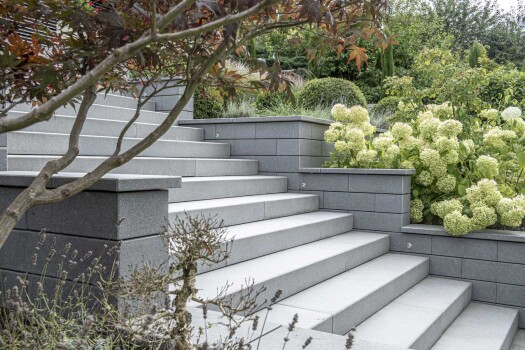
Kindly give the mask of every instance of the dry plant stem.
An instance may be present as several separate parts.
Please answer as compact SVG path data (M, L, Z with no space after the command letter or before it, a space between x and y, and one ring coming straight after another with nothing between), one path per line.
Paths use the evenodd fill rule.
M188 316L187 304L195 292L194 288L196 284L197 265L193 262L185 264L187 265L182 268L183 279L182 284L174 300L176 329L178 333L175 338L177 338L179 349L184 350L189 350L193 349L191 337L192 330L191 329L191 321Z
M84 92L82 102L70 134L68 150L63 156L58 159L48 162L37 176L30 186L20 193L0 217L0 248L3 246L10 232L28 209L32 207L35 199L43 193L47 184L53 175L62 170L72 163L79 153L79 141L80 133L84 125L89 109L96 99L96 90L95 86L91 85ZM62 192L63 197L68 197L67 192Z

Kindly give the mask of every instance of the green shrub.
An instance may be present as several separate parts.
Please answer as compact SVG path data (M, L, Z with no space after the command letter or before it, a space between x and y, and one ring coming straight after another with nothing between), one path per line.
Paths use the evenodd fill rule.
M501 113L496 109L484 110L469 123L462 123L454 119L451 104L445 103L441 105L429 105L409 123L396 123L385 133L373 138L374 129L371 125L367 110L361 107L355 106L349 109L339 104L332 107L332 115L335 121L325 133L325 141L335 144L328 167L386 168L416 169L412 184L411 222L442 223L448 233L459 236L495 225L510 227L521 227L525 214L525 122L521 117L522 111L515 107L509 107Z
M219 98L211 94L211 92L207 89L197 89L194 95L194 119L209 119L220 118L223 116L224 110L222 102Z
M298 103L302 108L310 109L314 109L318 107L329 107L337 103L341 103L352 106L357 105L366 107L367 103L365 97L357 85L347 80L336 78L323 78L309 81L305 86L299 96Z

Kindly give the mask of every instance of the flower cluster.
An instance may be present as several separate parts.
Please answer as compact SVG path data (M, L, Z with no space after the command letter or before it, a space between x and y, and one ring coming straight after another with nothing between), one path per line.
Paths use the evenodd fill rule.
M518 141L525 137L525 121L521 118L522 112L517 108L508 108L502 112L494 109L482 110L478 117L461 122L455 119L454 112L449 104L429 105L417 114L413 108L409 108L416 117L411 123L395 122L388 131L372 137L373 131L367 111L359 106L348 108L343 105L333 106L332 115L335 121L325 134L325 140L336 145L327 166L334 167L397 168L417 170L412 182L412 196L410 215L412 222L442 223L451 235L461 235L498 224L513 227L522 225L525 213L525 191L525 146Z

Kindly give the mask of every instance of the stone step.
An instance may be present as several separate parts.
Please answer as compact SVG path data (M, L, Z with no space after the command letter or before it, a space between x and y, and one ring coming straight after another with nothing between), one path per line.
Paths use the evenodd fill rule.
M519 328L515 336L510 349L513 350L525 350L525 330Z
M226 176L255 175L258 171L258 165L256 160L221 159L183 158L168 158L136 157L129 162L113 170L111 173L118 174L155 175L188 176ZM8 155L8 170L13 171L40 171L45 164L49 161L58 158L54 156L25 155ZM91 171L106 159L105 157L87 156L80 156L69 166L63 172L87 173Z
M136 108L137 103L137 99L129 96L107 93L109 94L98 93L95 102L95 104L105 105L110 106L117 107L132 108ZM155 100L151 99L143 105L143 110L155 111Z
M139 155L145 157L184 158L230 158L230 145L226 143L196 142L192 141L165 140L159 140ZM10 154L31 155L62 155L67 152L69 140L69 135L60 133L47 133L20 131L7 134L7 146ZM80 155L87 156L109 156L114 152L118 138L116 137L84 135L80 137L79 144ZM143 139L137 138L124 138L122 144L122 152L126 151L141 141Z
M429 259L419 256L388 253L371 261L336 276L279 302L269 314L268 321L285 325L289 323L294 314L298 314L301 320L298 327L311 329L343 335L381 309L427 276L429 271ZM259 315L264 316L265 311L261 311ZM353 234L359 234L358 230Z
M228 226L252 222L282 217L315 211L319 209L319 196L310 194L282 193L272 194L205 200L198 201L175 203L169 204L169 218L174 219L177 217L183 218L186 213L193 216L199 215L210 216L215 216L223 221L224 225Z
M517 330L518 318L518 311L514 309L499 306L477 303L471 303L458 317L450 326L432 348L432 350L509 350Z
M380 343L396 347L423 350L429 350L450 325L470 302L472 287L470 283L449 279L429 277L416 285L358 326L355 334L356 338L372 342Z
M88 114L88 118L106 119L110 120L129 121L135 114L135 108L116 107L98 104L93 104L89 110ZM161 124L165 119L168 113L154 111L142 110L137 121L142 123ZM69 105L58 108L54 113L58 115L76 116L78 111ZM31 109L31 105L21 105L17 107L16 111L20 111L25 112ZM186 111L182 111L178 118L184 117L184 114L193 113Z
M209 266L205 265L201 266L199 270L201 273L217 269L224 266L234 264L312 242L350 231L353 227L353 215L345 213L321 211L313 212L243 224L227 227L227 240L234 239L233 243L227 244L230 255L226 261L220 265Z
M240 295L247 293L246 286L251 285L254 291L260 291L257 303L259 307L265 306L265 301L270 300L278 290L282 290L281 299L293 295L332 277L362 264L387 252L389 248L389 240L388 235L374 233L356 232L351 232L343 234L232 265L196 276L197 282L198 296L202 298L213 298L217 296L217 292L227 285L227 290L223 295L232 301L234 305L238 302ZM317 300L310 300L310 304L317 303ZM290 322L292 316L286 319L286 323ZM342 292L338 289L337 294Z
M170 189L169 195L170 203L202 200L246 196L287 192L287 177L269 176L227 176L225 177L205 177L197 178L191 177L183 179L182 188Z
M127 122L123 121L93 118L86 119L82 132L83 135L108 136L118 137L125 126ZM71 130L76 118L71 116L55 115L47 121L41 122L30 126L24 129L24 131L57 133L69 133ZM162 138L163 139L187 141L204 141L204 129L188 127L172 126ZM154 124L136 122L127 131L126 136L133 137L144 138L158 126ZM23 114L23 112L9 112L9 115L15 117Z

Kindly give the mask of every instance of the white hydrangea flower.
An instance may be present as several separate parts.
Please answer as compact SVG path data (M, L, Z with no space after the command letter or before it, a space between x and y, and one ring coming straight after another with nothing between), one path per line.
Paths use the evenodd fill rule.
M490 120L495 120L497 119L499 115L499 111L495 109L485 109L480 112L480 116L485 119Z
M506 121L513 119L516 119L521 117L522 113L521 109L520 109L517 107L507 107L501 114L502 118Z
M345 105L341 104L335 104L331 110L331 114L334 120L339 121L340 121L344 120L348 112L348 108Z

